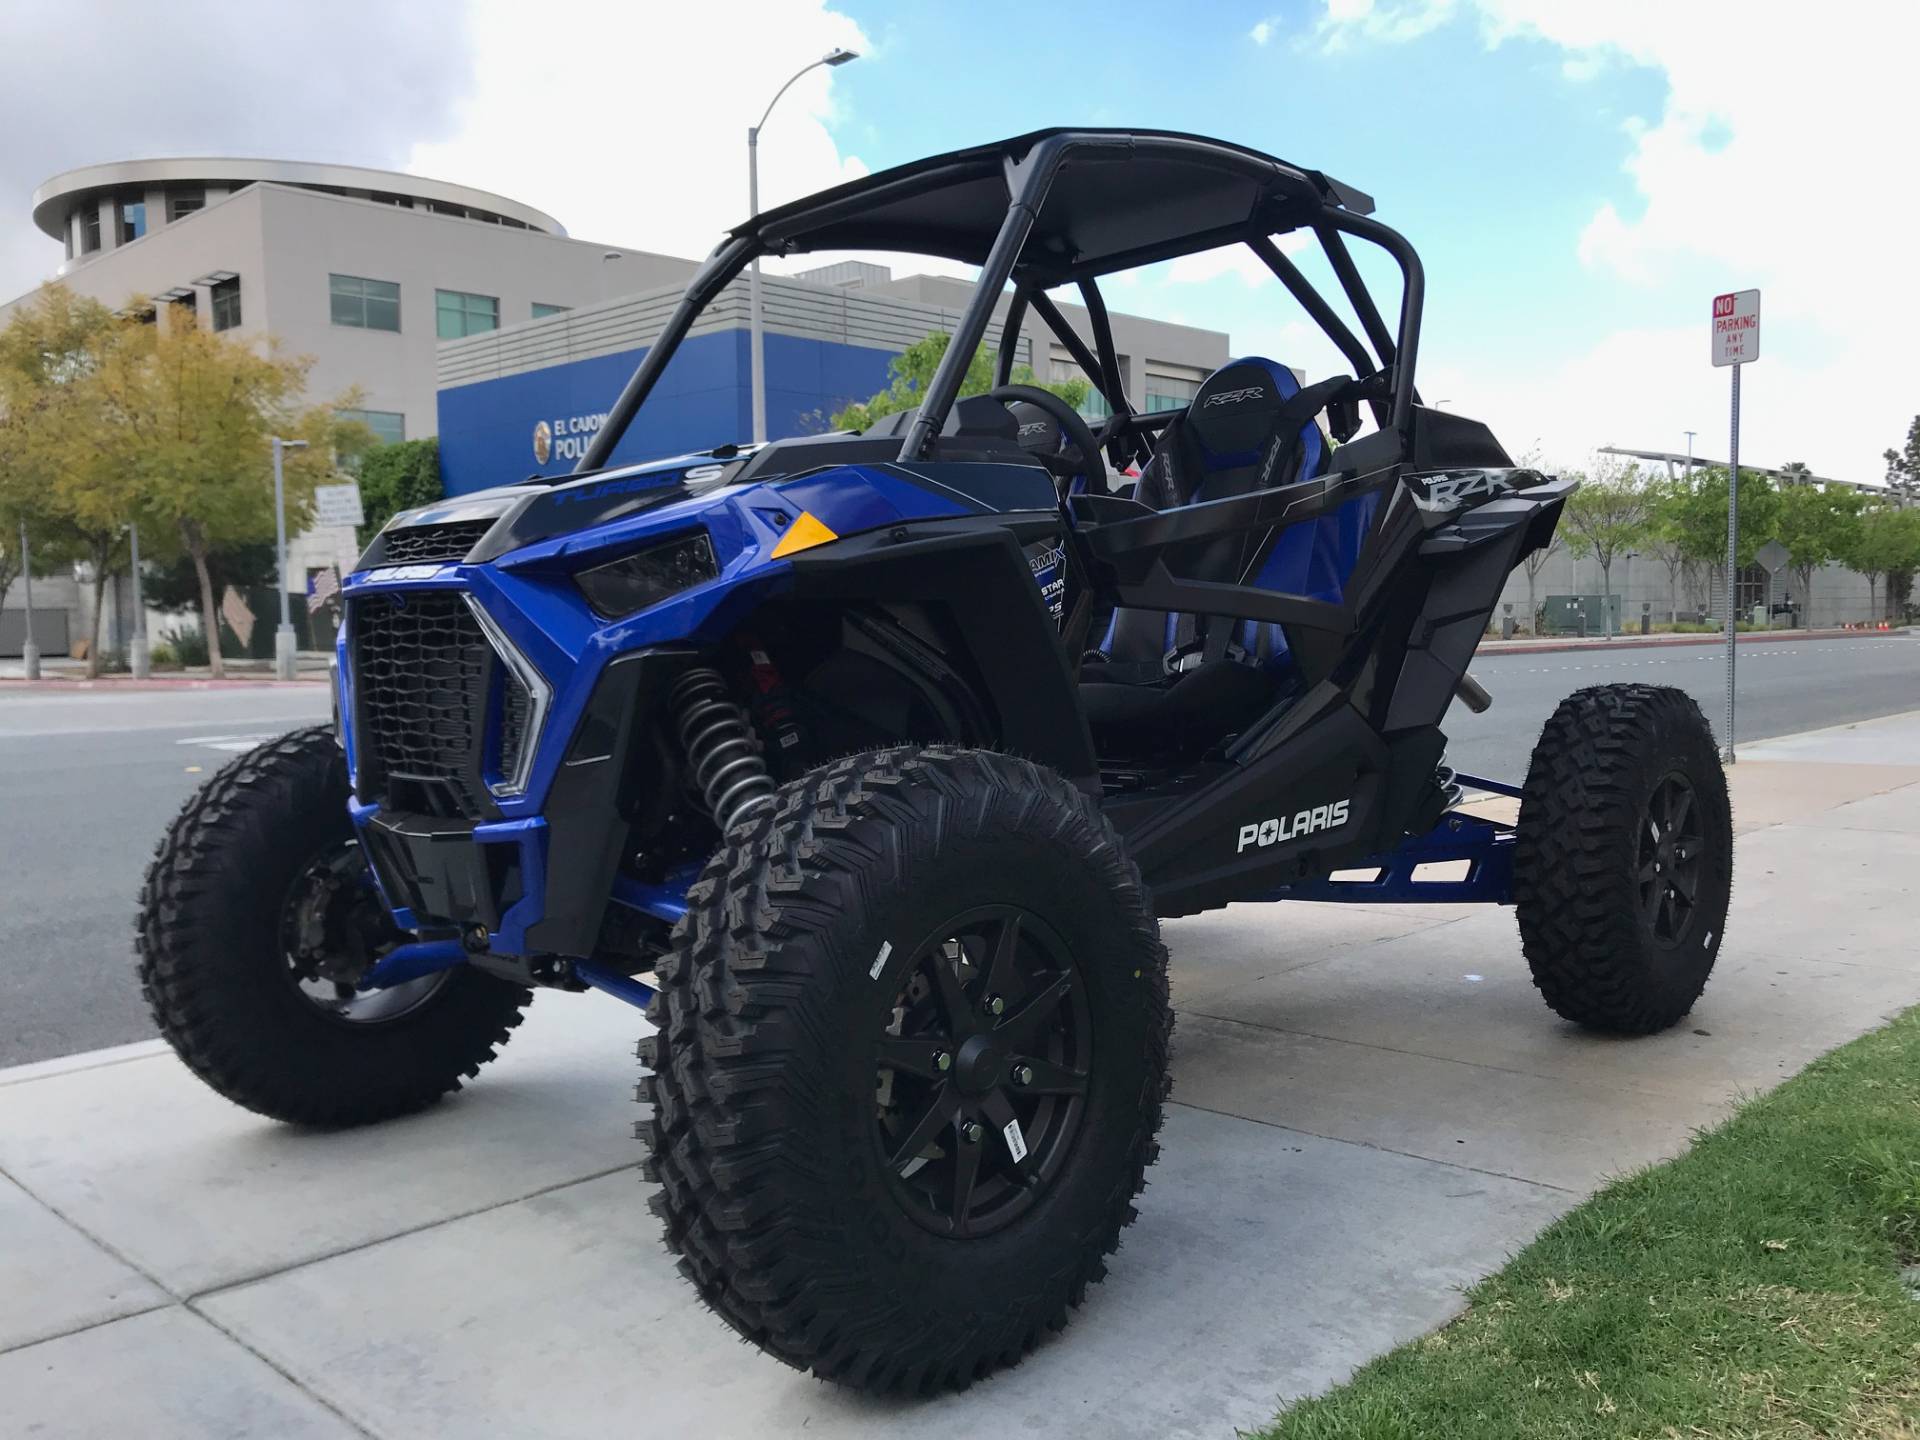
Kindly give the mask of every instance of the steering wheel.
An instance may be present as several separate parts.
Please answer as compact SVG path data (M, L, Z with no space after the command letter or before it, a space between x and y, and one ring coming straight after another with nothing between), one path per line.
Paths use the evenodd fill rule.
M1008 383L989 391L986 398L1002 402L1020 419L1016 404L1040 410L1063 431L1066 445L1035 449L1024 437L1020 442L1050 471L1063 500L1075 476L1084 478L1086 493L1110 495L1099 444L1083 417L1060 396L1035 386Z

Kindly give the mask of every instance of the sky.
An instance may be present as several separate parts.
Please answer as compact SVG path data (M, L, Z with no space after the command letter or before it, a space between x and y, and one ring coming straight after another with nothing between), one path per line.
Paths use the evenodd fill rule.
M12 296L50 273L62 257L28 218L34 185L74 164L158 154L272 155L394 168L495 190L555 213L576 237L697 256L746 213L744 132L792 70L837 45L860 51L857 63L808 74L781 99L761 138L762 202L768 205L936 151L1055 124L1134 125L1215 134L1327 172L1375 197L1376 215L1414 241L1427 273L1420 384L1428 400L1487 421L1512 452L1575 468L1601 443L1658 449L1726 454L1730 376L1707 363L1712 296L1755 286L1763 292L1762 359L1743 371L1742 458L1766 465L1801 459L1820 474L1876 481L1920 405L1910 277L1920 222L1911 62L1920 51L1920 6L1900 0L1743 0L1259 0L1180 7L1126 1L951 5L950 0L730 0L726 5L627 0L353 0L262 5L231 0L10 0L0 67L0 291ZM1276 285L1245 264L1197 258L1111 281L1112 307L1228 331L1236 354L1266 354L1321 376L1343 366ZM1366 266L1396 296L1390 266Z

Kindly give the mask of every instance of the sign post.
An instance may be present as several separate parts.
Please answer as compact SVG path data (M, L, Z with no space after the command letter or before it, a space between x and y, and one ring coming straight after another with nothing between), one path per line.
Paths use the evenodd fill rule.
M1741 367L1760 357L1760 292L1756 289L1717 295L1713 301L1711 357L1714 367L1731 366L1731 426L1729 460L1728 536L1724 593L1726 668L1726 715L1724 759L1730 764L1735 760L1736 599L1738 534L1737 505Z

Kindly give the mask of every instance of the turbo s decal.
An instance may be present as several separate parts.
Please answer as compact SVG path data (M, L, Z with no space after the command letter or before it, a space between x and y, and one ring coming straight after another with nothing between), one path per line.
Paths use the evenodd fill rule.
M1289 819L1284 816L1240 826L1236 853L1241 853L1251 846L1265 847L1343 825L1348 821L1350 799L1342 799L1299 812Z

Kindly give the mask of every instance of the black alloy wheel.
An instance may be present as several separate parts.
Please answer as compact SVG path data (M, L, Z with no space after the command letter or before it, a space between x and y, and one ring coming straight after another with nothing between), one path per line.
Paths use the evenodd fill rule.
M961 1238L989 1233L1011 1222L1034 1203L1066 1164L1086 1104L1093 1031L1087 1001L1070 954L1055 933L1034 915L1012 906L988 906L958 915L918 949L878 1040L875 1132L887 1173L914 1219L937 1233Z
M1675 771L1660 779L1649 798L1639 840L1636 873L1642 914L1657 941L1675 947L1687 939L1694 919L1706 844L1699 807L1691 783Z

